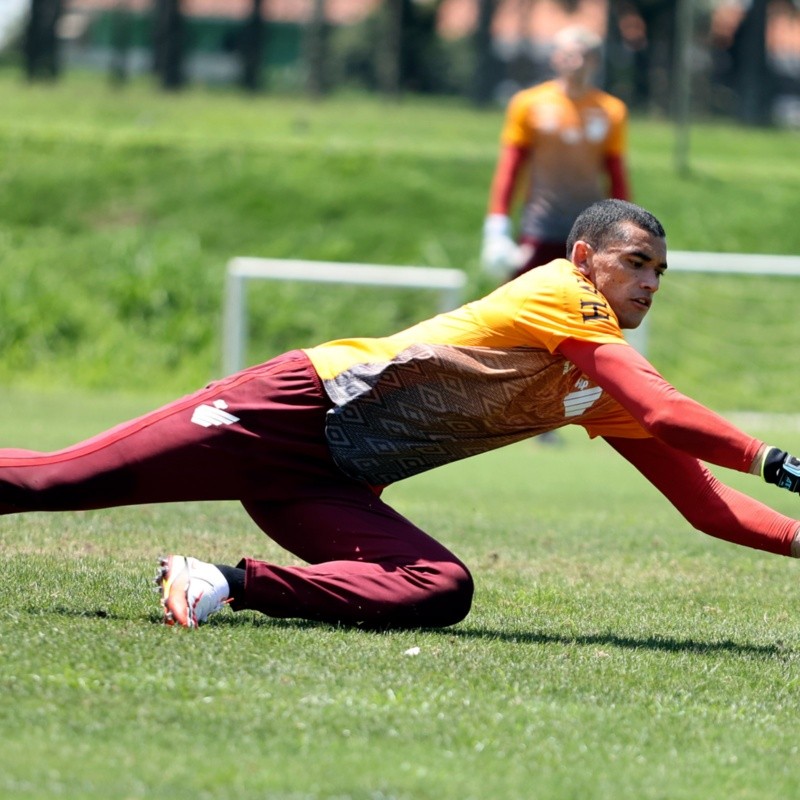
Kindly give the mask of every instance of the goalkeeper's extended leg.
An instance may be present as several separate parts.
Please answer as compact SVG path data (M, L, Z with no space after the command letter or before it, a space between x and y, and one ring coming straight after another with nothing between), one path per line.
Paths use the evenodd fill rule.
M84 510L124 505L192 500L265 498L291 496L294 485L339 475L332 463L324 438L324 417L329 404L323 396L306 356L294 352L244 371L143 416L66 449L48 453L19 450L0 450L0 514L34 511Z

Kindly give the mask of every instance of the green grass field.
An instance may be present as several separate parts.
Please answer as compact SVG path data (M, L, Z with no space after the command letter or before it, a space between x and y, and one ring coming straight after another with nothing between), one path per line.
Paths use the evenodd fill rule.
M0 798L11 800L173 798L301 800L783 800L800 794L797 708L800 631L796 621L797 563L719 542L692 531L646 482L602 444L568 431L564 448L522 444L403 482L386 491L390 502L452 548L473 568L477 589L472 614L451 630L378 633L224 612L198 632L164 628L150 584L158 555L176 550L223 563L248 555L288 563L289 557L261 534L235 503L195 504L0 518ZM201 90L166 97L139 83L117 93L96 79L74 74L55 87L25 87L15 73L0 71L0 436L3 447L62 448L217 376L223 268L232 255L250 255L460 267L470 274L470 293L488 288L477 267L479 234L501 119L500 110L479 113L450 102L406 100L396 105L343 96L320 103L268 95L256 99ZM669 274L652 316L652 359L677 386L720 409L780 412L786 417L738 417L752 434L800 450L793 378L800 370L795 321L800 283L759 278L733 280ZM672 248L800 254L797 134L699 125L693 135L692 172L678 177L672 167L673 132L664 121L633 120L631 158L636 199L663 218ZM326 338L390 332L433 310L424 294L280 287L253 290L251 361ZM798 499L742 474L725 480L796 517Z
M606 447L571 432L563 448L524 444L411 479L388 490L389 501L455 550L474 570L477 588L473 613L453 629L376 633L223 611L197 632L160 626L157 598L149 589L157 555L174 550L224 562L248 554L289 564L290 558L262 536L236 504L193 504L54 515L39 514L1 520L3 580L0 584L0 797L9 798L329 798L431 800L562 798L644 799L787 798L800 792L797 756L797 701L800 634L796 620L797 564L737 547L694 533L651 488ZM143 397L9 391L0 398L0 437L9 444L55 448L150 407ZM737 474L730 481L791 514L798 499ZM800 447L800 433L781 440Z

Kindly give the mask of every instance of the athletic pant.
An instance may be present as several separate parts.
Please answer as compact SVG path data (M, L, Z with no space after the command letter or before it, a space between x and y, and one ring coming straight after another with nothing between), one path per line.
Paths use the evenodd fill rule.
M239 564L246 571L244 596L234 608L257 610L274 617L291 617L369 626L443 626L460 621L469 611L474 586L468 570L451 552L384 503L372 487L346 477L333 462L324 436L324 418L331 405L311 364L303 352L294 351L214 383L200 391L64 450L48 453L0 449L0 515L31 511L87 510L126 505L183 501L239 500L258 526L281 546L307 562L308 566L281 566L245 557Z

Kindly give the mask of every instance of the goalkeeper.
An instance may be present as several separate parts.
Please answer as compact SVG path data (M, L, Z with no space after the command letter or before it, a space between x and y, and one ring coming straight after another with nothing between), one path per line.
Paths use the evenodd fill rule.
M502 144L491 186L488 211L484 224L481 260L485 271L504 280L563 256L568 234L577 215L592 202L608 197L629 200L630 194L626 163L627 109L622 101L594 87L591 80L599 65L602 41L596 34L578 25L559 30L551 57L554 79L519 92L510 100L501 136ZM513 238L511 214L513 200L524 186L526 196L521 215L518 242Z
M266 615L370 626L444 626L458 622L469 612L474 586L468 567L454 554L381 500L382 487L426 470L569 424L582 426L591 437L600 437L651 481L698 530L731 542L785 556L800 556L800 523L721 483L702 462L756 475L789 491L800 492L800 461L754 438L670 386L624 339L621 330L637 327L649 311L668 265L664 229L652 214L624 200L603 200L589 207L577 218L569 238L570 260L559 259L508 282L484 297L383 339L345 339L286 354L216 382L198 392L74 446L52 453L0 449L0 513L89 509L144 503L237 499L266 534L307 564L289 567L246 557L237 564L212 564L178 554L162 558L158 579L166 623L194 627L224 606L261 611Z

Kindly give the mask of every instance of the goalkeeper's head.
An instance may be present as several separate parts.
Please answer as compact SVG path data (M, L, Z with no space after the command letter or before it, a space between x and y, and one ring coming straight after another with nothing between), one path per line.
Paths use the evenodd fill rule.
M610 199L593 204L579 215L568 238L568 256L578 269L596 288L614 312L621 328L630 329L638 327L649 310L667 267L665 233L662 225L651 213L640 207L625 201Z
M618 239L622 236L624 223L630 223L658 238L664 239L666 235L662 224L652 213L637 205L627 201L612 199L607 199L595 203L586 208L575 220L567 240L567 258L571 257L575 242L579 240L585 241L596 250L602 250L609 241Z
M559 30L554 39L551 55L551 64L557 76L575 88L588 87L593 74L599 65L602 46L602 40L597 34L590 30L581 26L570 26Z

